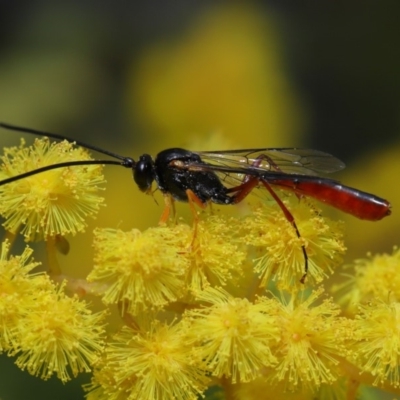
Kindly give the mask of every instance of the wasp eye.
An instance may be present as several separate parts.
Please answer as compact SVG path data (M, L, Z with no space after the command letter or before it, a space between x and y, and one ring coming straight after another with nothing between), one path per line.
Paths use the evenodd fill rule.
M139 188L143 192L147 192L151 187L152 183L154 180L154 168L153 170L154 163L150 155L144 153L139 159L135 167L134 172L134 178L135 182Z

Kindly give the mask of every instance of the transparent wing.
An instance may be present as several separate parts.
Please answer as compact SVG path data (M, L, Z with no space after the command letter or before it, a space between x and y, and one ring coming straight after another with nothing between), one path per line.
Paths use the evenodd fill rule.
M289 148L266 148L262 149L251 149L223 151L201 152L198 153L205 163L215 164L223 167L240 168L245 168L249 167L260 172L272 171L308 175L317 175L320 173L331 173L344 169L345 165L342 161L331 155L321 151L309 149Z
M193 171L212 171L216 173L224 184L230 187L239 185L243 180L245 175L262 176L267 179L268 175L273 175L281 173L287 175L301 175L316 176L322 173L331 173L345 168L345 164L340 160L329 154L321 151L309 149L289 148L265 148L261 149L247 149L239 150L196 152L202 158L202 163L191 163L186 165L186 168Z

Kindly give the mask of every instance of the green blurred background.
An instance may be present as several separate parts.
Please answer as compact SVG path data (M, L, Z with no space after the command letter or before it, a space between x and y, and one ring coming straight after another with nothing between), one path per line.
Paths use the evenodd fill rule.
M347 170L334 176L347 184L389 199L393 205L393 216L378 223L363 222L328 209L331 216L347 221L348 260L364 256L367 251L391 251L393 245L400 244L398 206L400 202L399 176L400 166L400 1L333 2L251 1L244 2L175 0L139 2L127 1L2 1L0 5L0 121L63 134L136 158L144 152L155 154L166 147L183 146L195 150L286 146L314 148L332 153L346 162ZM102 210L97 221L91 224L84 242L81 236L72 240L72 251L65 265L75 264L72 275L84 276L91 266L91 229L95 226L129 229L136 227L143 229L156 224L162 212L162 197L156 196L159 205L139 192L132 181L130 172L119 167L107 167L107 207ZM18 371L6 356L1 356L0 399L53 399L56 392L59 399L83 398L78 382L63 386L57 382L44 383ZM1 131L1 146L19 144L19 134ZM179 207L180 215L188 215L186 207Z

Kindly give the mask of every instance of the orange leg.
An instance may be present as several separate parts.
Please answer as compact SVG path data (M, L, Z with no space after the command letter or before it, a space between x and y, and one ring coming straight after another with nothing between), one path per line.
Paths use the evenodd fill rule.
M197 206L204 210L207 206L207 204L202 202L192 190L188 189L186 192L188 199L189 205L193 215L193 236L191 244L191 247L193 247L194 242L196 238L198 230L198 222L199 220L195 206Z
M234 203L236 204L240 202L261 182L263 185L265 187L281 209L284 214L285 218L289 221L295 230L297 237L300 238L301 236L293 216L289 210L271 187L266 180L255 176L251 176L247 175L244 179L242 184L233 188L228 189L228 192L232 192L234 193L232 197ZM308 256L304 245L302 245L302 250L305 262L304 273L300 280L300 282L304 284L308 271Z
M165 194L164 197L164 202L165 204L163 212L160 218L159 223L160 225L166 223L169 217L171 209L172 209L174 217L176 215L175 208L174 200L170 194Z
M268 191L279 206L284 214L286 218L292 225L295 230L297 237L300 238L301 236L295 221L294 217L279 197L271 187L265 180L261 179L261 181L264 186ZM305 264L304 269L304 273L300 280L300 282L304 284L308 271L308 256L305 247L303 243L302 248Z
M207 204L202 202L200 199L192 190L188 189L186 191L188 198L189 205L195 217L197 217L195 206L196 205L202 209L205 209L207 205Z
M207 206L207 204L202 202L192 190L189 189L185 192L187 193L188 201L192 214L193 214L195 230L197 229L198 215L197 217L196 205L202 209L205 209ZM170 194L164 194L164 200L165 206L162 214L160 218L159 224L165 224L169 218L172 208L173 215L176 216L175 206L175 202Z
M234 205L242 201L259 183L259 179L260 178L251 176L252 177L246 176L243 183L241 185L231 188L226 191L229 193L234 193L232 197Z

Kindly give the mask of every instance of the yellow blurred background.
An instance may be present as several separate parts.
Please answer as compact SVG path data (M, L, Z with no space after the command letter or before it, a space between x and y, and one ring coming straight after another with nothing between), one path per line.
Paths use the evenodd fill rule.
M66 135L136 159L142 153L155 154L165 148L179 146L194 150L260 147L310 147L331 153L347 162L347 170L334 176L346 184L388 199L393 203L393 215L380 222L364 222L327 208L326 213L347 223L347 261L364 256L367 251L391 251L393 245L399 245L400 193L397 182L400 169L400 61L398 49L400 40L398 18L400 4L392 2L381 5L368 1L358 4L328 4L267 1L263 2L183 1L130 2L42 1L0 4L0 121ZM82 278L91 267L91 231L95 226L128 229L135 227L142 229L156 225L162 212L163 201L161 194L155 194L158 204L135 187L130 171L111 166L106 168L106 206L84 234L71 239L72 252L62 263L74 265L73 274ZM6 399L53 398L48 386L20 372L3 356L0 397ZM66 385L59 393L58 399L83 398L79 385ZM0 136L2 146L18 144L20 135L2 130ZM178 206L179 215L188 216L187 207ZM27 379L26 385L20 385L21 379Z

